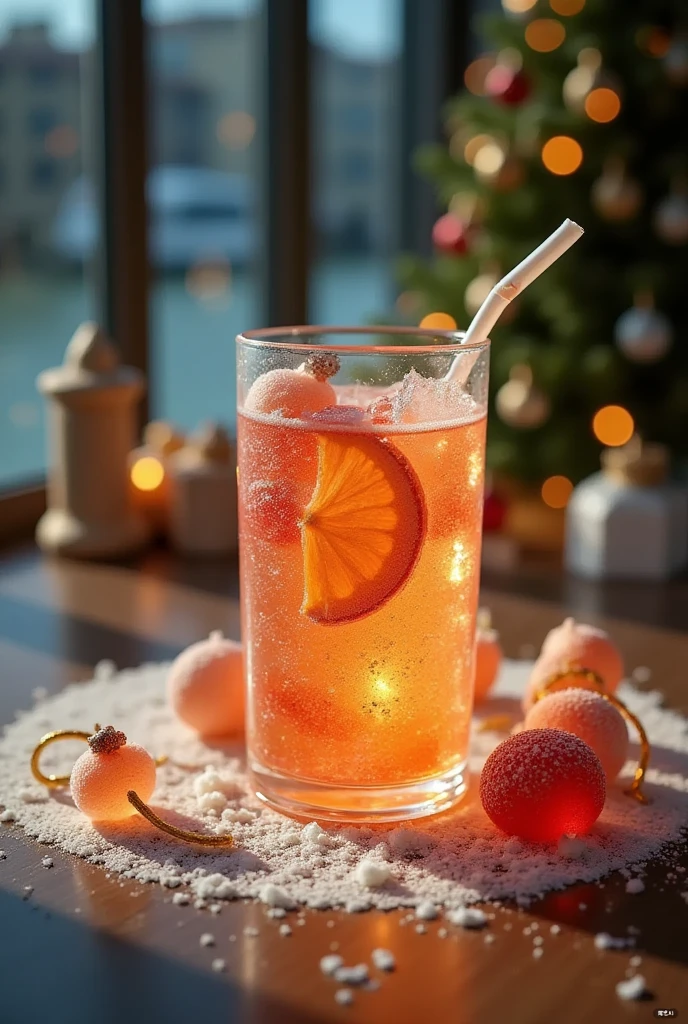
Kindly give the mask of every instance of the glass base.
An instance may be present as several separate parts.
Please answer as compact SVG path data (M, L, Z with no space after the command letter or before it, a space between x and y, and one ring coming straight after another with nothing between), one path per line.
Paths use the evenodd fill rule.
M255 793L259 799L279 812L295 817L357 824L403 821L443 812L460 801L467 791L468 770L465 761L443 774L404 785L375 787L335 786L284 776L264 767L253 758L249 764Z

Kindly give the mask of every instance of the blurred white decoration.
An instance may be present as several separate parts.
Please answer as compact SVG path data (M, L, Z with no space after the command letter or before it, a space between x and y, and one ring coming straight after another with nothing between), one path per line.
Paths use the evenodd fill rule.
M518 364L510 370L509 379L497 392L495 403L497 412L502 421L513 428L526 430L540 427L548 419L551 409L549 397L533 384L533 376L531 368L524 364Z
M236 452L226 432L219 426L211 424L189 440L188 444L169 459L170 498L169 521L170 540L175 549L184 554L199 555L226 555L237 551L237 507Z
M674 245L682 245L688 242L688 189L685 182L681 181L674 186L671 193L659 203L654 215L653 224L658 237L667 244Z
M573 574L593 579L663 580L688 565L688 490L668 481L669 459L667 449L659 445L643 445L636 436L625 447L605 449L602 456L602 471L584 480L575 488L566 510L565 565Z
M622 314L615 324L614 335L617 346L628 359L637 363L653 363L664 357L670 348L673 340L673 331L671 323L665 315L653 308L653 300L650 293L643 293L636 296L633 307Z
M630 219L638 213L643 201L643 191L638 182L627 174L624 161L615 156L605 161L602 174L592 185L591 196L593 205L603 219L613 222L622 222Z
M681 86L688 84L688 38L683 35L679 35L673 40L668 50L663 59L664 68L668 78L676 85Z
M45 551L82 558L116 557L141 547L149 538L149 526L132 504L128 476L128 457L134 443L136 428L136 405L145 387L144 377L137 369L119 365L118 350L95 323L84 323L77 330L67 347L63 365L39 374L37 387L48 399L47 429L49 446L48 509L38 523L36 537L38 543Z

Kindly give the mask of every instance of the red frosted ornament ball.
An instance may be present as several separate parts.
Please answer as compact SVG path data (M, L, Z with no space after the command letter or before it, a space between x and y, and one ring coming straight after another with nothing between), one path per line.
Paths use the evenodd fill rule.
M486 77L485 84L485 92L490 96L509 106L518 106L528 97L531 91L530 79L519 69L515 69L498 63L490 71Z
M601 813L606 795L605 774L599 759L589 746L577 736L562 730L545 728L528 730L512 735L492 752L485 763L480 778L480 797L486 813L495 825L506 833L532 842L555 843L564 835L581 835L588 832Z
M459 218L452 213L447 213L439 218L435 223L432 230L432 240L435 247L438 251L447 255L463 255L468 251L467 226Z

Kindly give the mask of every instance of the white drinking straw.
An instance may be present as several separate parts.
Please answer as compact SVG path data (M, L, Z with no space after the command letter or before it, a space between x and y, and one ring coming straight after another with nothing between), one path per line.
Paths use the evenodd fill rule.
M507 305L550 266L582 236L583 229L568 218L538 247L494 286L469 325L462 344L484 342ZM480 353L475 351L457 354L445 379L464 384Z

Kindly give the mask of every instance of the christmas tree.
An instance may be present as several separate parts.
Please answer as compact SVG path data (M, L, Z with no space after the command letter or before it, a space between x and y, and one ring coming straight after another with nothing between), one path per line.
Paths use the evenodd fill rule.
M487 18L481 29L494 50L476 59L465 72L466 91L447 105L448 146L426 146L417 156L418 170L433 180L448 211L434 224L434 261L404 257L399 268L404 290L398 305L406 319L442 326L441 312L465 328L492 286L568 216L586 228L584 238L512 304L492 332L492 404L488 433L488 466L499 474L539 484L555 475L575 482L598 468L602 446L624 444L635 430L645 439L667 444L676 457L688 455L688 202L688 162L684 134L688 119L688 41L679 22L686 0L504 0L504 13Z

